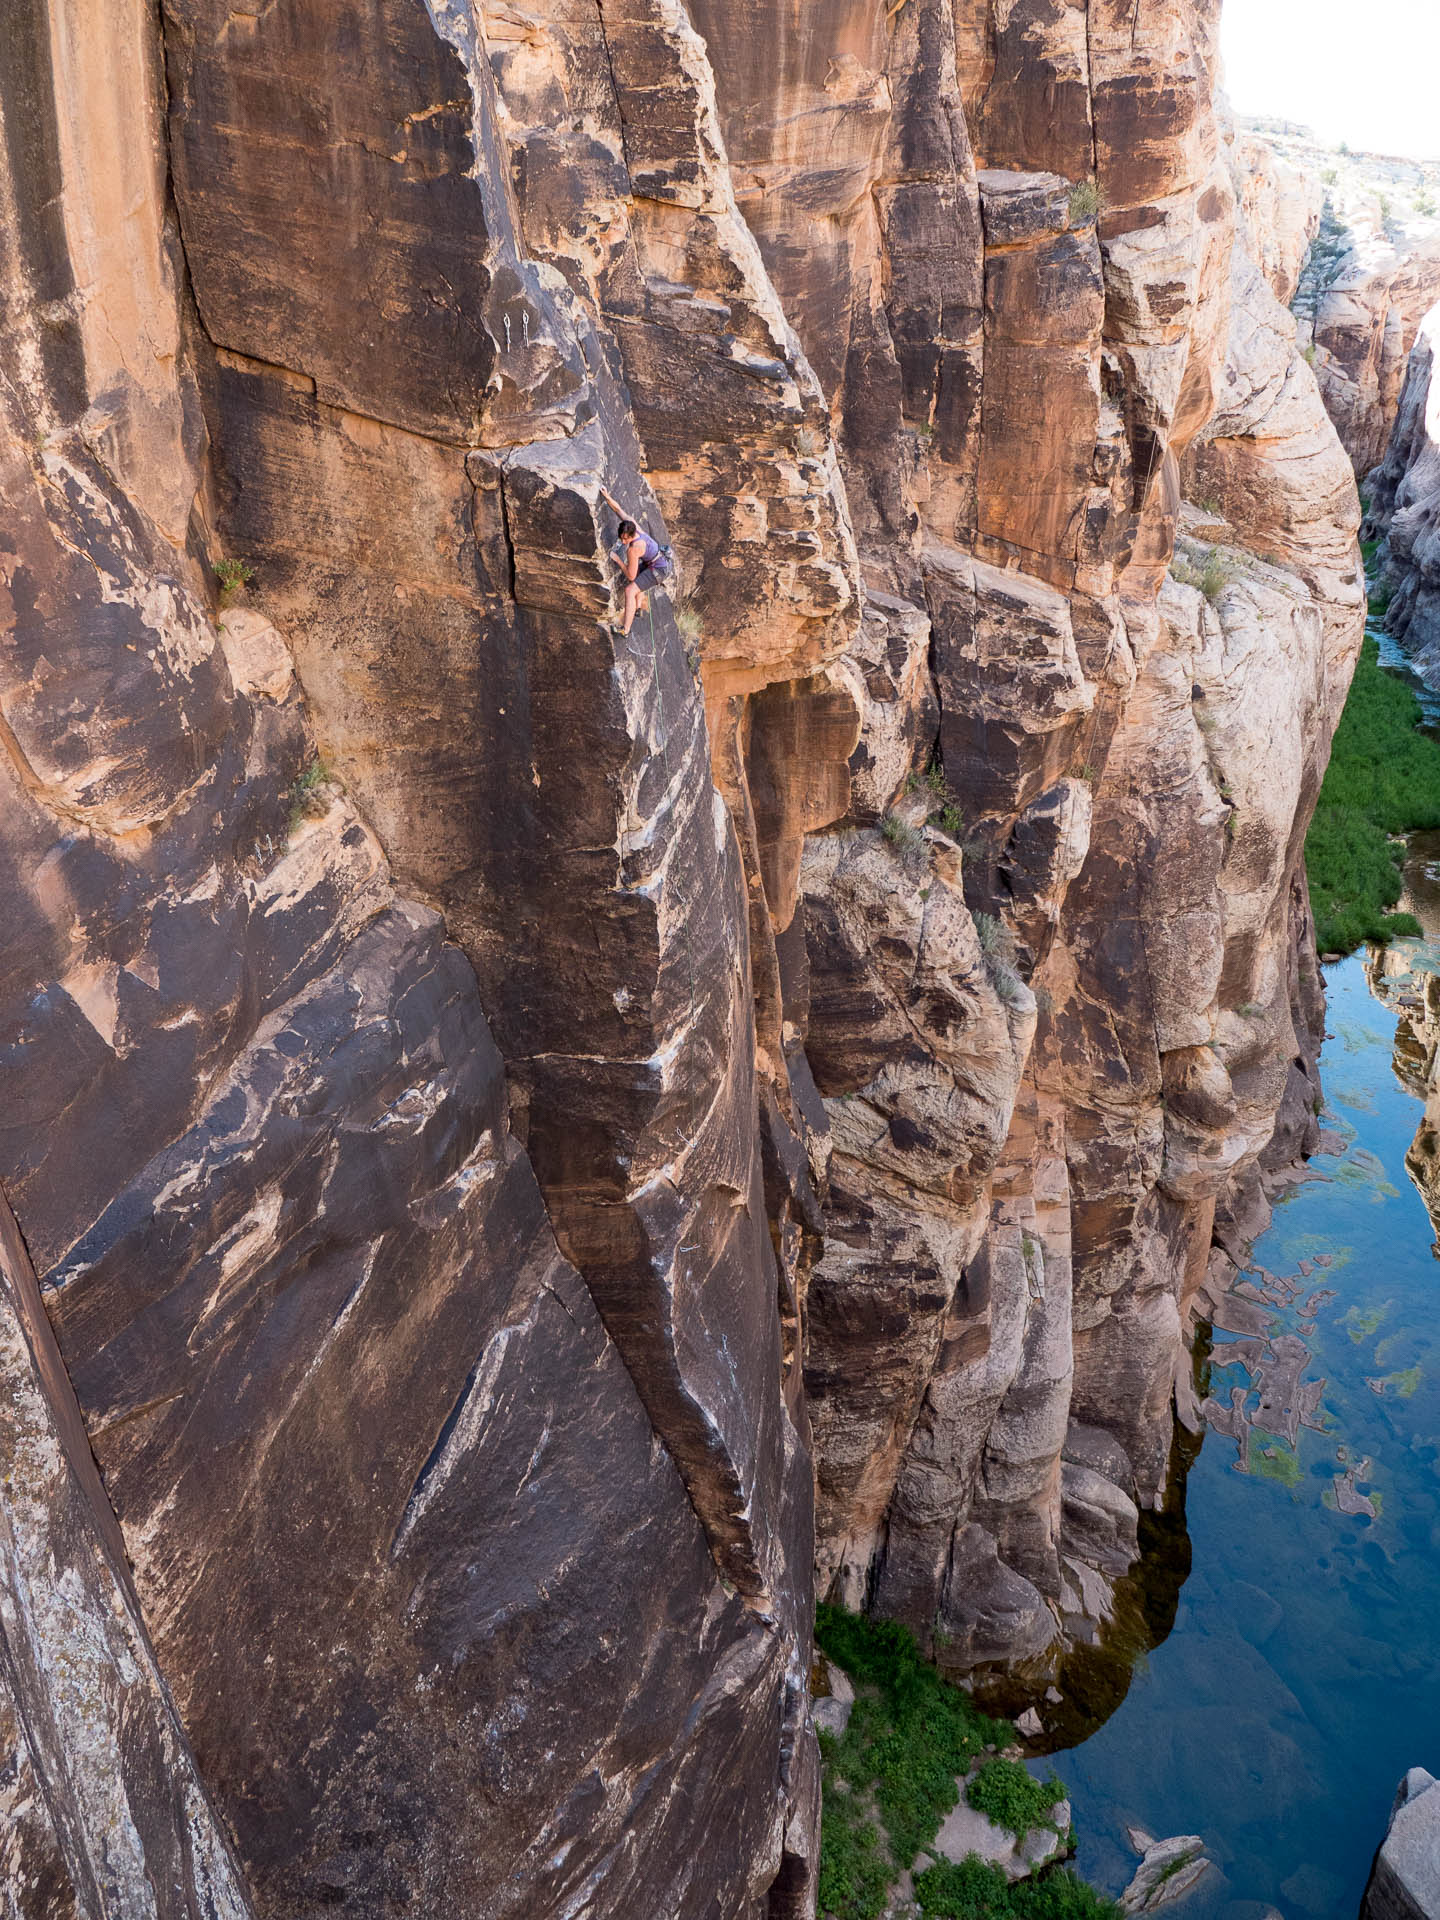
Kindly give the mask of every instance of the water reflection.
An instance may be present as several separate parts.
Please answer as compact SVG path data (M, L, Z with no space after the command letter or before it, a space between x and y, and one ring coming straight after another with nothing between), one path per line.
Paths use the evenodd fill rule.
M1411 834L1403 870L1402 909L1414 913L1424 928L1423 940L1401 942L1389 949L1372 949L1365 968L1372 991L1396 1016L1393 1068L1404 1086L1424 1104L1405 1168L1425 1203L1437 1235L1431 1250L1440 1258L1440 1088L1436 1084L1435 1063L1440 1040L1440 831Z
M1440 1033L1440 834L1414 849L1406 887L1428 937L1329 970L1330 1033L1325 1050L1327 1152L1313 1166L1320 1177L1291 1191L1216 1315L1213 1351L1197 1355L1196 1391L1213 1429L1204 1445L1180 1436L1165 1515L1148 1516L1148 1549L1107 1647L1078 1654L1063 1676L1062 1733L1077 1744L1054 1759L1074 1798L1083 1872L1117 1892L1135 1867L1125 1828L1201 1833L1219 1869L1184 1905L1185 1920L1257 1920L1265 1902L1288 1920L1333 1920L1354 1915L1397 1777L1412 1763L1440 1771L1440 1640L1433 1613L1440 1554L1440 1365L1436 1365L1434 1244L1440 1228L1440 1102L1428 1084Z
M1164 1504L1159 1512L1142 1511L1139 1523L1140 1557L1132 1571L1115 1585L1113 1618L1097 1645L1076 1647L1068 1654L1057 1680L1061 1700L1050 1709L1044 1750L1053 1751L1078 1745L1106 1723L1126 1699L1134 1675L1146 1656L1167 1639L1174 1625L1181 1593L1191 1571L1192 1549L1186 1522L1186 1487L1191 1466L1200 1453L1201 1437L1176 1424ZM1203 1352L1196 1357L1199 1378L1208 1372L1208 1335Z

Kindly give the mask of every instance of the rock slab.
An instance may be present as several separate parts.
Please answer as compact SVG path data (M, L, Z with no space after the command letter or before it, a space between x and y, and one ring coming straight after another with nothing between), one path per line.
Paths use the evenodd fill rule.
M1411 1768L1399 1785L1385 1839L1377 1852L1362 1908L1361 1920L1440 1920L1440 1782L1424 1768Z

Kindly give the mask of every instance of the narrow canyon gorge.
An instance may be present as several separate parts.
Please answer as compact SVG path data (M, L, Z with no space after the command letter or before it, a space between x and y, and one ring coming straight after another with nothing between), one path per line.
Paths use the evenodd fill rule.
M814 1920L821 1764L810 1708L817 1601L904 1625L942 1673L1015 1711L1103 1640L1184 1436L1201 1431L1190 1346L1320 1132L1323 993L1302 852L1366 624L1359 476L1395 588L1390 625L1440 680L1439 226L1388 227L1360 170L1326 191L1302 140L1236 124L1221 90L1216 0L14 0L0 14L0 1058L0 1363L9 1400L0 1509L0 1910L21 1920L309 1920L322 1911L535 1920ZM607 492L674 553L674 577L623 632Z

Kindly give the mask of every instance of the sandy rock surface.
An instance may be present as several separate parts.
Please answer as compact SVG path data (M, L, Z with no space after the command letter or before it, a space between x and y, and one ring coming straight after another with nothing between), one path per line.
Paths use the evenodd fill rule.
M142 1643L183 1730L148 1776L211 1807L258 1913L433 1911L810 1920L818 1859L818 1756L808 1706L816 1591L904 1621L958 1674L1025 1663L1043 1685L1068 1645L1103 1634L1145 1508L1163 1500L1177 1367L1212 1254L1263 1219L1265 1175L1311 1149L1319 992L1299 853L1360 633L1355 487L1283 299L1310 214L1290 184L1240 194L1208 2L941 5L405 0L235 10L221 0L121 0L97 14L39 0L5 29L0 440L4 1103L0 1179L37 1275L60 1372L27 1378L42 1426L70 1391L96 1462L75 1525L124 1543ZM91 1731L42 1767L0 1706L17 1771L40 1795L7 1859L47 1914L82 1909ZM606 490L675 551L675 582L621 633ZM232 607L214 591L222 563L254 568ZM60 1478L31 1538L64 1518ZM35 1711L64 1690L42 1658Z

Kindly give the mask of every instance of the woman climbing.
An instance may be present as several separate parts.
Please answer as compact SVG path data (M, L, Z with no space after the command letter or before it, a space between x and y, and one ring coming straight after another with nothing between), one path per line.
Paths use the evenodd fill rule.
M619 632L628 637L637 611L647 605L646 590L669 571L661 546L624 513L618 502L602 487L603 498L619 518L618 541L610 553L620 567L625 581L624 620Z

